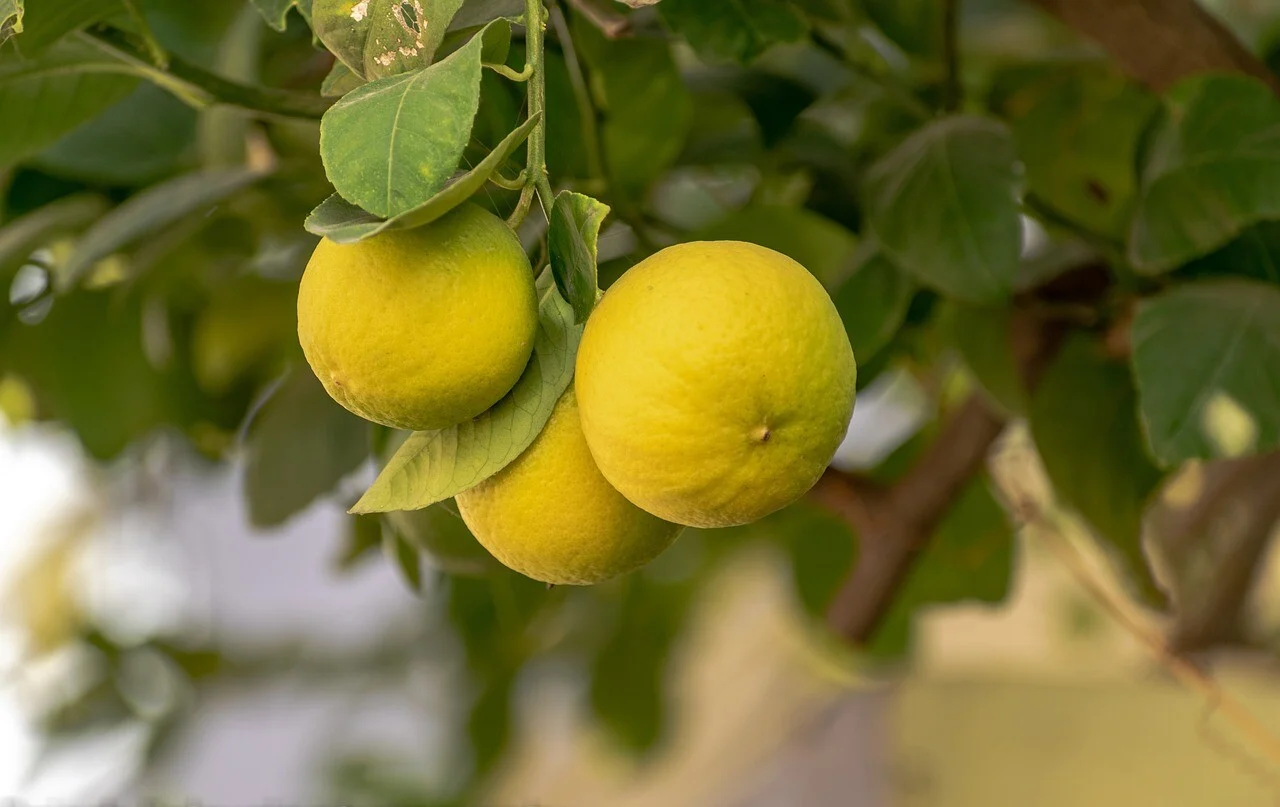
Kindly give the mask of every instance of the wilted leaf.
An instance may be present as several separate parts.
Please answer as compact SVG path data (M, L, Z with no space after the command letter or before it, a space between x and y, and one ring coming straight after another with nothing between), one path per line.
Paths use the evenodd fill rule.
M1022 232L1018 198L1020 183L1012 137L1006 127L998 122L971 116L954 116L933 122L914 134L872 167L868 179L868 223L890 260L923 283L953 297L970 302L997 302L1009 297L1018 274Z
M1080 335L1067 343L1043 374L1030 403L1030 427L1047 474L1059 496L1082 515L1121 566L1134 592L1149 604L1164 606L1165 598L1150 571L1141 544L1143 515L1163 476L1147 452L1138 418L1136 392L1128 366L1102 356L1100 343Z
M418 509L452 497L472 487L506 467L530 445L547 422L555 403L571 381L581 326L574 325L572 309L552 287L543 295L533 356L514 389L488 411L474 419L444 430L414 433L392 457L368 491L357 503L352 512L377 512Z
M1151 274L1164 272L1223 245L1248 226L1264 219L1280 217L1280 101L1263 82L1238 76L1210 75L1186 79L1169 92L1167 111L1151 137L1142 177L1142 185L1130 235L1130 258L1141 271Z
M247 451L244 484L251 522L259 526L277 526L302 510L318 497L330 492L342 478L356 469L368 456L368 424L348 412L330 398L308 367L299 366L292 369L252 420L246 439Z
M608 206L590 197L570 191L563 191L556 196L550 216L548 239L550 263L557 288L573 309L575 323L584 323L594 306L599 292L597 270L597 245L600 228L610 210Z
M747 62L758 56L774 43L794 41L804 36L808 30L806 22L790 3L779 0L738 0L728 3L709 3L704 0L666 0L659 10L667 24L701 54L709 59Z
M372 236L389 229L402 229L422 226L436 220L464 202L477 192L527 138L539 119L535 116L527 120L494 148L486 158L465 174L454 179L440 191L418 206L390 219L379 218L348 202L336 194L329 197L308 216L304 226L311 233L325 237L338 243L352 243Z
M321 127L321 153L328 177L342 198L385 219L414 209L443 189L456 169L468 141L479 102L482 36L475 36L467 45L434 65L418 71L372 81L348 93L324 114Z
M224 171L203 171L190 174L153 186L130 198L97 221L79 240L74 251L62 268L62 281L66 287L74 286L95 263L140 238L156 231L187 215L215 205L265 175L246 168Z
M312 23L317 36L331 52L362 78L374 80L420 69L430 64L454 15L462 5L462 0L315 0L312 9Z
M1212 458L1280 448L1280 287L1260 282L1230 279L1187 284L1146 300L1139 306L1131 337L1134 369L1147 436L1156 458L1168 466L1193 458Z

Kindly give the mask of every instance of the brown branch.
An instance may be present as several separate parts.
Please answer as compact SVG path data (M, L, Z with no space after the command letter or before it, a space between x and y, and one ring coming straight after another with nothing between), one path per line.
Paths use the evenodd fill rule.
M906 475L886 491L834 470L828 470L815 489L814 498L845 518L860 535L860 560L828 610L828 624L854 644L866 643L879 625L919 553L967 483L982 468L990 448L1006 423L980 395L974 395L960 408L937 439Z
M1280 93L1280 79L1246 49L1223 24L1193 0L1028 0L1100 45L1128 75L1158 92L1188 76L1209 71L1229 71L1249 75L1268 83Z

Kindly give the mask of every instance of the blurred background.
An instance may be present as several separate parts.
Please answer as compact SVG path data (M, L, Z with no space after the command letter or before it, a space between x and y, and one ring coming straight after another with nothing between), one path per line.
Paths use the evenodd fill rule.
M1226 516L1190 544L1180 522L1224 476L1222 464L1191 462L1164 476L1137 519L1154 578L1145 580L1138 535L1124 558L1053 491L1025 418L1014 412L982 471L967 483L875 635L855 653L824 622L826 608L857 561L857 540L839 514L809 499L748 528L687 532L652 566L597 588L552 590L497 567L446 505L380 517L345 513L377 473L371 430L327 399L302 360L294 328L295 286L315 242L300 222L330 191L318 155L318 122L201 105L129 73L87 69L66 82L56 67L107 58L87 51L102 30L148 31L176 60L233 79L315 96L332 63L291 3L190 0L26 2L25 31L0 48L0 277L7 289L0 325L0 794L31 803L140 803L682 807L1253 805L1279 803L1280 571L1269 523L1260 540ZM814 2L811 34L766 48L746 66L720 65L667 36L654 13L586 0L556 5L549 37L549 163L553 182L605 195L616 211L600 238L602 284L666 242L741 237L792 254L828 285L851 329L860 362L858 411L833 466L883 482L900 476L970 391L1000 399L948 300L885 273L873 304L840 291L866 262L857 189L867 166L914 124L903 107L935 103L943 84L934 39L942 2ZM1055 159L1053 132L1091 124L1070 148L1131 195L1133 151L1156 99L1121 76L1096 48L1041 10L1013 0L967 0L958 23L968 103L1020 124L1033 161ZM1204 2L1264 63L1280 64L1280 4L1265 0ZM1037 280L1098 253L1098 244L1024 216L1021 261ZM512 129L522 105L518 90L486 72L469 164ZM600 124L616 169L601 188L599 158L582 142ZM577 104L586 90L610 97L600 122ZM1213 421L1226 440L1246 427L1228 406ZM515 196L491 187L478 200L505 215ZM535 255L544 236L535 214L520 233ZM1054 95L1062 76L1085 76L1078 95ZM1118 200L1095 216L1103 230L1124 215ZM637 33L609 43L602 32L621 19ZM461 14L485 15L503 4L468 2ZM518 37L509 64L524 64Z

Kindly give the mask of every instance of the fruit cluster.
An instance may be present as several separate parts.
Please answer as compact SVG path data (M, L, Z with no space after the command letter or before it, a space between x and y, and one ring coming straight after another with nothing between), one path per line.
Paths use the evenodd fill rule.
M753 522L797 500L817 481L845 434L854 407L856 362L843 325L823 286L803 267L786 256L752 243L722 241L678 244L664 249L627 271L605 294L585 324L572 381L532 445L504 468L455 498L469 530L498 561L532 578L555 584L591 584L637 569L667 549L684 526L723 527ZM332 397L356 415L397 429L441 429L477 417L507 394L531 359L538 318L534 279L527 256L506 223L471 204L424 228L388 232L349 246L322 241L302 279L298 301L299 335L307 360Z

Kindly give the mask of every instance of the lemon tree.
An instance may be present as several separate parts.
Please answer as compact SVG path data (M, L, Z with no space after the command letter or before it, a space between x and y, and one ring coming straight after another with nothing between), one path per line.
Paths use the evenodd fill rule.
M0 412L67 434L126 491L205 475L154 473L163 457L186 468L235 468L247 519L266 532L327 512L346 526L334 569L390 562L421 601L418 644L466 680L444 702L458 704L449 780L408 783L350 759L333 778L334 803L475 804L513 738L513 698L526 670L573 667L595 719L626 749L654 753L671 734L668 664L698 603L739 552L767 548L813 622L869 659L909 659L920 614L957 602L1001 603L1017 579L1017 526L1071 523L1098 547L1129 598L1168 617L1170 651L1269 646L1252 588L1280 514L1280 185L1279 12L1266 4L1219 4L1207 16L1191 0L1087 2L954 0L252 0L0 0ZM183 698L140 698L131 673L156 667L192 686L301 665L293 655L246 665L197 637L121 637L86 609L58 621L52 642L81 645L108 670L51 724L60 738L116 720L162 739L190 716Z

